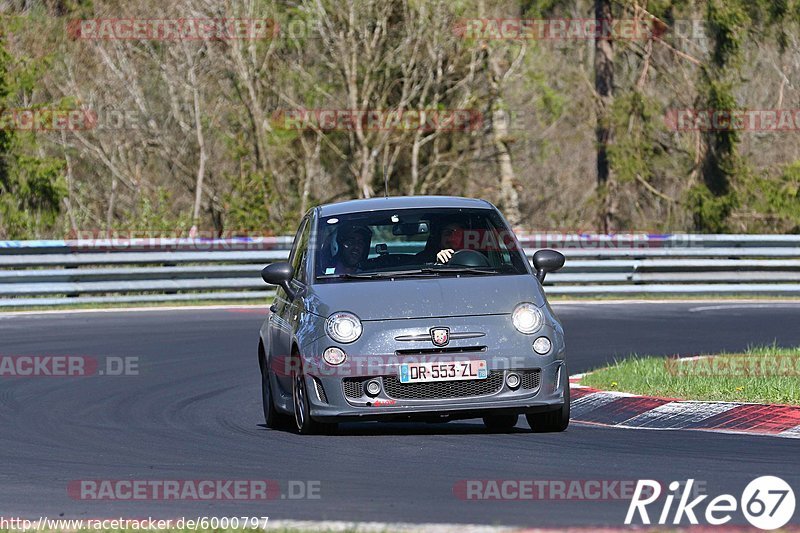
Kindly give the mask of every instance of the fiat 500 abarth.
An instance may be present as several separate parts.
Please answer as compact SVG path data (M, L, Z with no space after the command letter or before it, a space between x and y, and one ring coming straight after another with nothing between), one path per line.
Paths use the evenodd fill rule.
M510 430L522 413L535 432L563 431L569 423L569 388L563 329L546 300L541 284L546 274L563 266L564 256L554 250L540 250L533 256L533 269L505 219L495 207L484 200L430 196L355 200L312 208L300 222L288 261L269 264L262 272L263 281L278 287L271 311L261 329L258 355L262 378L262 398L266 425L271 428L296 428L301 434L331 431L340 421L411 420L442 421L480 417L491 430Z

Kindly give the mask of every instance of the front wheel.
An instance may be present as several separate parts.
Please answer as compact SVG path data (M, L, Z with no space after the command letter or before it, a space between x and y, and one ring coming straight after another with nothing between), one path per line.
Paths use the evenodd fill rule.
M293 386L293 396L295 423L298 433L305 435L314 434L325 434L332 433L338 428L336 424L318 422L312 419L310 415L310 407L308 399L308 391L305 377L299 373L295 373L292 380Z
M561 432L567 429L570 419L570 394L569 381L567 377L564 392L564 404L558 409L550 412L540 413L526 414L526 419L533 431L538 433L551 432Z
M291 427L291 420L288 415L278 412L275 405L271 390L270 375L268 367L262 358L262 366L261 370L262 382L262 404L265 421L266 426L270 429L286 429Z

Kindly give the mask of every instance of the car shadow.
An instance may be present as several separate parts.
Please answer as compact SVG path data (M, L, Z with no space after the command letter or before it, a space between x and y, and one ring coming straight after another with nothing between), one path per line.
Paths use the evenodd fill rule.
M372 436L414 436L437 435L526 434L533 432L530 428L517 426L509 430L492 430L486 427L481 423L470 423L453 421L444 423L408 422L371 422L341 423L335 432L325 435L333 437ZM277 431L283 433L297 433L291 430L269 430L265 424L258 424L259 427L267 431Z

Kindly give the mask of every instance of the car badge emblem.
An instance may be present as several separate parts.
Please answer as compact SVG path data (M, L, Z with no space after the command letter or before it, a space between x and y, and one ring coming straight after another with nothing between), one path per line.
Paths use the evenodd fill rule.
M449 342L450 335L449 334L449 328L433 328L430 330L432 343L436 346L446 346Z

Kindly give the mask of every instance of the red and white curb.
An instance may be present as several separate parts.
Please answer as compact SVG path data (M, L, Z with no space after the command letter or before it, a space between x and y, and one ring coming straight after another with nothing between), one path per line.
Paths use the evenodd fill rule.
M800 406L758 404L730 402L695 401L645 396L613 391L603 391L579 385L583 374L570 376L571 392L571 419L576 422L635 429L673 430L677 429L774 436L800 439Z

